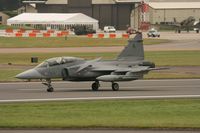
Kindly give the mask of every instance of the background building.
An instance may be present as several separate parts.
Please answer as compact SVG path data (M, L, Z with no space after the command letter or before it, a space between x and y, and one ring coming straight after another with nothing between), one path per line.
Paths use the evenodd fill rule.
M53 13L83 13L98 20L99 20L99 25L101 29L106 25L110 25L114 26L118 29L126 29L128 24L129 26L131 23L131 13L132 11L135 7L135 3L138 3L142 1L140 0L46 0L48 1L42 0L44 1L37 1L39 2L33 1L24 1L24 3L34 3L36 4L36 8L39 13L48 13L46 12Z
M174 22L174 18L179 22L184 21L182 20L189 18L187 17L192 16L198 21L200 18L200 2L149 2L149 9L148 20L151 24L155 24L166 23Z
M115 26L119 30L123 30L127 29L127 25L137 29L141 27L141 23L144 22L152 24L163 22L172 22L174 17L179 21L182 21L190 16L194 16L198 21L200 17L199 8L200 10L200 0L189 0L191 1L185 0L143 0L149 4L148 11L142 13L140 6L142 0L22 0L25 8L25 12L51 13L83 13L95 19L99 20L99 25L102 30L104 26L109 25Z
M17 8L21 7L21 3L22 5L21 0L0 0L0 11L9 11L19 9Z
M11 17L10 16L3 12L0 12L0 25L6 25L7 24L7 20Z

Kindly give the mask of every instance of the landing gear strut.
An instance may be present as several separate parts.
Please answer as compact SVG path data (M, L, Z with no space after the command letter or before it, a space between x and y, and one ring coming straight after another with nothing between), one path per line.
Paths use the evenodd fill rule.
M98 90L100 86L99 81L95 81L92 85L91 87L93 91L98 91Z
M112 90L114 91L118 91L119 90L119 86L118 83L116 83L112 82Z
M48 87L47 90L47 92L53 92L54 90L54 89L51 84L51 79L46 79L46 82L45 83L41 83L44 85Z

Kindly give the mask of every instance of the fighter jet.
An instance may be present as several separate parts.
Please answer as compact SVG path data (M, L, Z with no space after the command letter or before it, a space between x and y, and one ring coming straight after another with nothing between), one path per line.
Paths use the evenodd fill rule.
M174 20L174 25L176 28L176 32L181 33L181 30L186 30L188 33L191 28L195 28L195 23L196 21L194 17L191 16L181 22L177 22L175 17Z
M34 68L21 73L15 76L19 79L29 79L27 80L36 79L40 79L47 88L47 92L53 92L54 88L52 87L51 80L54 79L59 78L65 81L72 81L76 82L85 81L95 81L91 86L93 91L97 91L99 89L100 85L99 81L107 82L111 82L113 91L119 91L119 85L115 82L126 81L130 81L140 79L142 79L145 74L152 70L159 70L163 68L155 68L155 64L152 62L144 60L144 54L142 34L137 32L136 36L128 41L128 44L117 57L116 59L112 60L101 60L101 58L96 59L92 60L86 60L81 58L73 57L59 57L48 59L43 62Z

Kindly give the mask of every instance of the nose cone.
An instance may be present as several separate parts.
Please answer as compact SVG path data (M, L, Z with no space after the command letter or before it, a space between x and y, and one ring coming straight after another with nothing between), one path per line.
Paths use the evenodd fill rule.
M43 74L42 76L38 71L34 69L29 69L31 70L28 70L19 74L15 76L15 78L22 79L39 79L43 78Z

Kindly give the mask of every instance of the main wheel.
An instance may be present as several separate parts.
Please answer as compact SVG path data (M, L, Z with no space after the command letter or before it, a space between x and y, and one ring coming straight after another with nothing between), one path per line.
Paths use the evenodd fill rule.
M98 91L99 87L100 86L98 82L94 82L92 85L92 90L94 91Z
M54 90L54 88L53 87L49 87L47 90L47 92L53 92Z
M112 90L114 91L118 91L119 89L119 85L116 83L112 83Z

